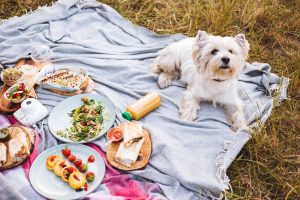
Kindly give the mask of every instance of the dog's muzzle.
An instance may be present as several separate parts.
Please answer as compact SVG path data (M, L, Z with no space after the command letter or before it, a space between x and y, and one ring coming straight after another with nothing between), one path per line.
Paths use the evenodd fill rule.
M231 68L227 65L222 65L221 64L220 69L228 69Z

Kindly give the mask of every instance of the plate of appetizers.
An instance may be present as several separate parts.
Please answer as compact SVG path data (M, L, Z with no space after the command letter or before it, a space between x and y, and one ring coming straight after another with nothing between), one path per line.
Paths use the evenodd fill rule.
M151 155L152 149L152 145L150 135L148 131L142 127L142 124L136 121L130 122L125 122L114 128L110 129L107 133L108 142L107 145L107 158L110 164L115 167L122 170L133 170L140 169L146 166L149 161Z
M105 164L99 153L90 147L82 144L62 144L46 150L37 157L30 168L29 179L31 184L35 190L43 196L49 199L78 199L94 191L101 183L104 177L105 171Z
M112 126L115 120L115 108L112 102L105 95L101 93L95 94L82 94L70 97L59 103L52 111L49 116L48 123L49 128L52 134L58 139L65 142L74 143L83 143L90 142L97 139L106 133L108 129Z
M21 164L22 163L26 160L32 151L33 149L35 138L35 134L33 130L29 128L19 125L14 125L1 129L0 132L0 170L5 169L11 168Z

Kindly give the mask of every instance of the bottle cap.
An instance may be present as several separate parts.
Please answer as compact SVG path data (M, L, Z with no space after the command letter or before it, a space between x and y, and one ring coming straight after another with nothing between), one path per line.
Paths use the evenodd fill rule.
M127 111L122 113L122 117L128 120L129 121L133 120L132 119L132 117L130 113L130 112Z

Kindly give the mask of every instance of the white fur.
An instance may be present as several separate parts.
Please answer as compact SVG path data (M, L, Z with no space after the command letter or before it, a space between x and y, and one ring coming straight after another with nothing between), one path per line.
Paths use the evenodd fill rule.
M236 130L245 124L243 113L242 102L238 95L238 75L241 71L248 55L249 44L242 33L234 37L225 37L208 35L203 31L198 31L196 38L187 38L172 44L160 51L152 69L154 73L159 74L158 83L161 88L168 87L173 79L178 79L187 84L187 90L185 91L179 104L179 110L181 118L190 121L197 119L197 112L200 108L200 101L212 101L215 106L218 103L223 105L228 114L228 118L232 125L233 130ZM226 59L229 59L229 63L226 64Z

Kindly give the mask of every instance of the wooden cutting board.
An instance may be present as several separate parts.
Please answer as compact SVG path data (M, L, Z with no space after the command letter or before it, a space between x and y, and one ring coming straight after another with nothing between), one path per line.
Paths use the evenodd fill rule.
M36 69L37 73L33 74L28 74L24 73L23 79L27 81L33 85L29 86L32 88L29 92L28 96L26 97L28 98L30 97L37 98L37 96L34 89L34 84L35 86L34 80L38 73L41 69L43 66L36 65L32 60L28 59L22 59L18 61L15 66L17 68L22 68L22 66L27 65L28 65L28 68ZM5 84L1 87L0 92L0 111L7 113L10 113L15 111L19 109L21 104L21 103L16 104L9 101L4 97L5 92L11 87Z
M120 163L115 161L115 159L114 159L120 144L121 144L122 141L116 142L111 143L108 147L107 149L107 153L106 155L108 160L111 165L119 169L127 171L132 170L140 169L145 167L148 163L152 152L152 144L149 132L147 130L143 129L144 137L144 142L141 148L140 153L136 162L129 167L126 166L121 164Z
M8 128L10 132L12 138L11 139L19 132L23 132L25 133L27 138L27 142L30 152L32 152L34 146L35 136L35 135L34 131L30 128L24 126L18 125L13 125L15 126L11 126ZM4 142L7 148L7 161L0 167L0 171L1 170L12 168L21 164L27 159L29 155L23 159L17 162L12 161L11 157L9 156L8 147L8 142Z

